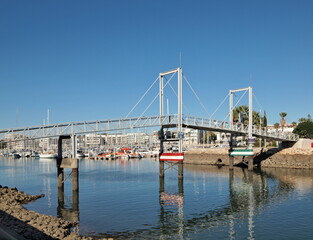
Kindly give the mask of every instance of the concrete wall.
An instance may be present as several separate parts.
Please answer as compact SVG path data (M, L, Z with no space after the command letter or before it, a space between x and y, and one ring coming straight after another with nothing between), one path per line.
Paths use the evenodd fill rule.
M313 142L313 140L309 139L302 139L304 138L300 139L293 145L293 148L311 149L313 150L312 144Z

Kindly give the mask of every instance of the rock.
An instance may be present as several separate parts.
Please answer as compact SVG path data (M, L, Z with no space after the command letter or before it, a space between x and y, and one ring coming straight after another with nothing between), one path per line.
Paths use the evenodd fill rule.
M0 205L0 223L4 224L13 230L17 233L23 236L27 239L50 239L48 240L57 239L62 239L71 234L70 229L78 223L69 222L56 217L48 216L38 213L34 211L29 211L22 206L21 204L41 198L45 196L44 194L38 195L29 195L19 191L15 188L1 187L0 188L0 194L1 198ZM78 235L76 239L81 239Z

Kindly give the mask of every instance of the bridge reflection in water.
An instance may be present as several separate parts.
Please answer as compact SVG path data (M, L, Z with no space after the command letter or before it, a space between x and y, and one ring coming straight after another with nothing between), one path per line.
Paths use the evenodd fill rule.
M202 239L213 236L235 239L240 235L244 238L253 239L257 238L256 233L257 225L255 221L256 216L263 212L268 205L272 205L287 199L289 194L295 191L311 191L312 181L311 171L301 170L279 169L269 169L249 171L245 169L236 168L231 171L225 167L221 168L205 166L189 165L186 164L184 167L188 177L188 184L193 181L195 188L201 188L201 184L207 184L207 181L201 180L201 175L205 178L212 177L212 180L217 177L229 180L229 189L224 198L226 200L217 205L210 207L210 198L208 201L209 210L201 210L193 213L192 204L188 200L193 198L189 196L190 192L184 193L183 179L169 178L159 178L159 199L160 211L158 215L158 224L150 228L142 229L135 229L130 232L111 232L112 236L122 239L130 237L132 239ZM58 216L71 221L79 222L79 191L72 191L72 200L67 202L64 196L64 189L59 188L58 195L58 205L57 210ZM177 184L174 191L173 185L177 180ZM198 177L195 179L190 179L193 175ZM219 229L223 229L220 234ZM171 188L167 189L170 184ZM105 232L105 225L103 231Z
M203 239L206 235L208 238L208 230L217 231L218 228L228 229L228 235L223 237L230 239L234 239L243 234L249 239L255 239L255 230L256 226L254 218L265 209L267 205L287 199L287 195L296 190L296 183L291 181L292 177L286 177L286 173L294 175L294 180L299 177L307 175L306 184L309 188L312 182L312 178L309 174L297 173L297 170L292 171L285 169L270 169L249 171L246 169L235 169L231 171L226 168L209 167L185 165L185 169L190 173L195 172L195 175L202 171L206 175L219 173L229 177L229 199L218 207L211 210L200 213L194 214L190 218L190 210L185 208L186 203L183 184L183 180L178 181L178 187L176 193L167 192L164 185L164 178L160 178L159 197L160 210L159 219L159 226L152 229L139 230L131 233L132 239L144 239L148 236L153 238L166 239ZM184 210L189 211L189 216L184 216ZM246 234L242 233L244 227ZM128 236L125 232L122 236ZM188 202L188 207L192 204ZM239 228L240 232L236 232Z

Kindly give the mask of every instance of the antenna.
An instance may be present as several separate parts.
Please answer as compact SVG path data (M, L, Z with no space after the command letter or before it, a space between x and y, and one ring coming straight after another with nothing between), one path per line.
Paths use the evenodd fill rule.
M169 115L169 99L167 97L167 115Z
M179 65L181 69L182 66L182 53L180 51L179 58Z
M50 111L48 107L47 114L47 125L49 125L50 115Z

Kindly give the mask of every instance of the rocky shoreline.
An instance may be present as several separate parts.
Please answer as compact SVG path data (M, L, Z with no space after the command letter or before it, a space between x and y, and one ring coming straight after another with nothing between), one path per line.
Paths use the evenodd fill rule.
M9 229L12 234L19 237L15 239L53 240L59 239L70 240L74 239L81 240L88 240L93 238L80 236L74 232L71 231L73 227L77 226L78 222L71 222L63 220L63 219L38 213L34 211L29 211L21 205L43 197L44 197L44 194L40 195L30 195L17 190L16 188L4 187L0 185L0 229L3 225L3 231Z

